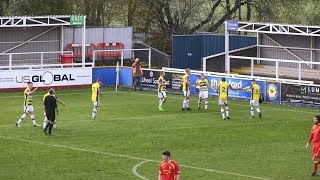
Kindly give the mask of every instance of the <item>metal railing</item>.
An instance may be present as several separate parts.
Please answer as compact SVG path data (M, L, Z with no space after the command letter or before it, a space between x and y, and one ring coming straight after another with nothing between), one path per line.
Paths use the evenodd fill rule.
M59 67L60 65L62 66L66 64L54 64L44 63L45 61L54 60L58 62L59 58L60 60L60 55L73 55L73 51L56 51L52 52L32 52L12 53L1 53L0 56L0 64L3 64L3 62L8 62L6 66L0 65L0 69L6 69L10 70L18 68L20 69L24 68L25 69L31 69L35 67L40 68L42 69L43 67L52 66ZM29 63L25 60L32 61L40 61L40 65L39 63L35 63L27 64ZM13 62L23 62L21 63L25 65L14 65L17 64ZM52 57L44 57L49 55ZM82 63L81 63L84 67L86 65ZM78 66L74 64L73 62L73 66ZM30 57L27 56L32 56Z
M0 66L0 70L9 70L26 69L37 69L54 68L66 68L83 67L93 67L93 63L67 63L63 64L52 64L34 65L17 65L12 67L12 69L9 69L9 66Z
M151 49L149 48L145 48L147 49L121 49L105 50L94 50L93 53L93 66L95 66L95 63L97 59L96 57L98 53L105 52L121 52L120 60L121 59L120 65L123 66L124 58L124 52L127 51L148 51L148 66L150 70L151 68Z
M202 65L204 73L206 70L207 72L207 60L213 58L214 58L225 55L226 53L224 52L222 52L220 53L208 56L202 58ZM257 45L253 45L251 46L245 47L229 51L229 55L231 53L233 53L249 49L257 47Z
M307 65L309 64L314 65L320 65L320 62L311 62L292 60L275 59L265 58L249 57L239 56L229 56L230 59L236 59L247 60L251 61L251 76L254 76L254 61L259 61L274 62L275 64L275 79L277 80L281 79L279 77L279 64L280 62L285 63L290 63L297 64L298 66L297 70L298 72L298 81L301 82L302 82L301 72L303 63L304 64Z
M234 74L222 73L205 71L191 70L191 73L197 74L199 75L203 73L207 76L208 75L216 76L221 77L225 77L243 79L251 79L253 78L258 80L275 81L284 83L297 84L304 84L308 85L313 84L315 83L312 81L296 80L292 79L276 78L267 77L250 75L244 75ZM163 71L177 73L185 73L185 69L169 68L164 68L166 67L162 68Z

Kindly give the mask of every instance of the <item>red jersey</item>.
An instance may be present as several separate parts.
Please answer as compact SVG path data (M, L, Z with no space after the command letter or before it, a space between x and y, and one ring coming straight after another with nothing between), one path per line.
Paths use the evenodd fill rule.
M162 179L163 180L176 180L176 176L179 174L180 174L179 166L178 165L175 161L171 160L170 163L162 162L160 163L159 174L161 175Z
M311 127L311 132L310 136L308 140L308 143L311 143L313 140L313 143L320 143L320 129L319 125L313 125L312 129Z

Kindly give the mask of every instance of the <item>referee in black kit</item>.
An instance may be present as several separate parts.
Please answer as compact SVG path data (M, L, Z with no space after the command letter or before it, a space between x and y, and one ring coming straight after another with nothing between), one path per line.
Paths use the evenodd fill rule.
M56 112L58 113L57 103L56 102L56 98L54 96L54 89L50 89L49 92L50 95L45 98L44 103L46 115L49 122L47 124L44 130L44 133L47 135L53 135L52 132L53 125L55 121L56 113ZM47 134L47 130L49 127L49 131Z

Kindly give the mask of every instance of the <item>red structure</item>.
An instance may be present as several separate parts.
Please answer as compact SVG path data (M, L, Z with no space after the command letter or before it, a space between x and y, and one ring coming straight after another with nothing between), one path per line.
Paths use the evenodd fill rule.
M92 44L94 43L86 44L85 51L85 57L88 58L92 58L94 49L95 50L115 50L113 51L108 51L100 52L97 54L99 58L107 59L110 58L120 58L121 56L121 50L118 49L124 49L125 45L121 42L115 42L113 43L99 43L98 45ZM73 57L76 58L81 58L82 56L82 45L80 44L67 44L65 51L73 51Z
M98 52L98 57L101 58L119 58L121 55L121 51L118 49L124 49L124 44L120 42L115 42L117 43L99 43L97 46L96 50L116 50L114 51L110 51Z
M66 49L65 47L65 51L73 51L73 57L76 58L81 58L82 56L82 44L67 44ZM85 57L88 58L92 58L93 54L93 52L96 48L96 45L92 43L88 44L86 44L85 51Z

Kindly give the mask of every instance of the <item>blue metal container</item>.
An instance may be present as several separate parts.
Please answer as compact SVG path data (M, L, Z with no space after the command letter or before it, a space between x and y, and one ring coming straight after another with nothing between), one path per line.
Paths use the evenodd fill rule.
M224 35L210 34L211 35L205 34L198 35L173 35L172 46L172 68L190 68L196 70L201 69L202 59L203 57L220 53L224 52L225 42L224 43L225 38ZM229 38L230 50L232 50L254 45L256 44L256 37L246 36L232 36L232 34Z

